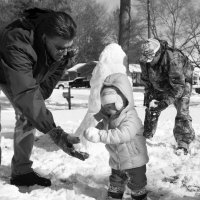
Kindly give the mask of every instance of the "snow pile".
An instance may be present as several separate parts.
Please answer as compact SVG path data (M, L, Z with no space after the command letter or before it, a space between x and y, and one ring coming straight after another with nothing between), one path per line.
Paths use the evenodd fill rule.
M6 104L3 108L2 115L2 147L3 155L2 164L0 167L0 200L39 200L96 200L104 200L105 198L108 181L108 177L110 173L110 169L108 165L108 154L103 144L91 144L86 147L82 144L81 148L85 148L86 151L90 153L90 158L83 162L67 155L60 150L53 144L48 136L38 132L36 134L35 144L32 155L33 167L39 173L51 178L53 185L47 189L39 186L35 186L28 188L18 188L9 184L10 168L10 163L13 153L13 130L15 121L13 109ZM175 108L171 106L162 113L159 120L157 131L152 142L147 144L150 160L147 166L147 174L148 182L147 189L152 200L200 200L200 194L200 126L199 122L200 104L200 95L194 94L191 99L190 113L193 119L193 124L196 134L196 141L192 144L191 155L179 157L174 154L174 149L176 144L173 135L174 118L176 113ZM62 91L56 89L47 103L48 107L52 112L57 124L61 126L67 131L73 133L77 128L87 112L87 107L82 108L82 103L86 104L89 94L89 89L72 89L72 110L67 110L67 104L63 102ZM145 108L142 105L143 96L142 91L134 93L136 109L141 119L144 120L144 112Z
M105 48L100 55L99 60L99 61L93 71L91 80L90 81L90 86L91 86L89 98L88 103L88 110L83 120L80 125L76 131L75 135L81 136L86 129L91 126L94 126L95 122L93 118L93 114L98 112L100 109L100 92L102 85L103 82L108 75L115 73L121 73L126 74L127 57L123 50L122 50L121 46L115 43L112 43L105 47Z
M105 48L102 52L99 58L99 61L92 74L92 77L90 82L91 88L90 92L88 108L89 112L98 112L100 108L100 91L103 82L108 75L115 73L121 73L126 74L127 57L123 50L122 50L121 46L115 43L112 43L105 47Z

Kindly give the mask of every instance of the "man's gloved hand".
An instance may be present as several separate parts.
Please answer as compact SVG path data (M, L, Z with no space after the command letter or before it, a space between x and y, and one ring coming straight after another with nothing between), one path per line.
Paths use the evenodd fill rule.
M71 156L72 156L84 161L86 159L89 157L89 154L85 153L87 152L82 152L76 151L73 145L73 144L77 144L80 143L80 139L77 137L70 136L70 135L64 132L62 128L58 127L54 128L50 131L47 133L49 134L51 138L57 146L61 148L63 151Z
M76 56L77 56L77 55L79 51L78 47L73 47L67 50L65 55L64 58L68 58L66 59L72 58Z
M152 96L149 92L145 92L144 95L143 107L144 106L149 107L150 102L152 98Z
M163 101L152 100L149 105L149 107L150 111L155 112L160 112L167 108L168 106L168 105L165 101L161 100Z
M94 127L89 127L84 133L85 138L89 141L95 143L100 142L100 140L99 129L98 129Z

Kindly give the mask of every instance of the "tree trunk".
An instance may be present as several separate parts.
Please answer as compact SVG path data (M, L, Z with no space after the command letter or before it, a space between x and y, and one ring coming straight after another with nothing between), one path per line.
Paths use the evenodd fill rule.
M150 10L150 0L147 0L147 14L148 18L147 16L148 21L147 19L148 23L148 38L151 38L151 23Z
M118 41L128 58L129 43L130 35L130 9L131 7L130 0L120 0L120 7L119 24L119 37ZM128 60L127 67L127 74L129 74L129 62Z

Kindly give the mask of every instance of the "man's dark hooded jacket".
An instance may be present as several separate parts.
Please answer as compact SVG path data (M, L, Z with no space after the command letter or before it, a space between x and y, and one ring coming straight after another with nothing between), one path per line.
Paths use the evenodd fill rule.
M45 45L42 39L43 30L42 22L48 19L49 15L51 15L53 11L49 11L36 9L24 13L23 17L15 21L6 27L0 34L0 84L5 84L11 95L12 100L14 104L28 119L39 131L46 133L56 126L55 125L52 114L46 107L44 101L46 99L50 96L55 86L62 75L68 61L68 57L56 62L50 59L45 49Z

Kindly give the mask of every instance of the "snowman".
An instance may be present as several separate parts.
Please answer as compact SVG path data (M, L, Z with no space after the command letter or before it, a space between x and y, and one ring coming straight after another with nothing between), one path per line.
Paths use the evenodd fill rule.
M126 53L122 50L121 46L116 43L111 43L105 47L101 54L100 53L99 61L95 67L92 73L92 76L90 82L90 86L91 86L89 98L88 103L88 108L87 112L80 125L77 129L75 133L75 135L81 137L86 129L91 126L95 126L96 122L94 115L96 113L100 110L101 106L100 101L100 91L102 87L103 82L108 75L115 73L121 73L126 74L127 58Z

